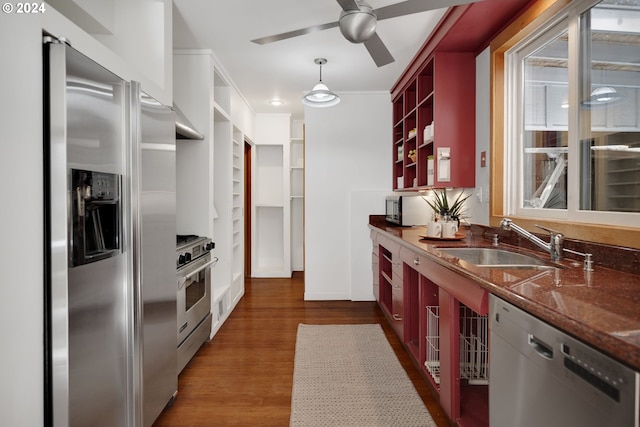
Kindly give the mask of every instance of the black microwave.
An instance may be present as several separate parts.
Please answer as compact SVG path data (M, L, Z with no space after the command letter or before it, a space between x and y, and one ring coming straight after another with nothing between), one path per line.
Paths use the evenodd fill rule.
M426 225L428 217L429 207L425 200L420 196L416 195L391 195L386 197L385 220L400 226L405 226Z

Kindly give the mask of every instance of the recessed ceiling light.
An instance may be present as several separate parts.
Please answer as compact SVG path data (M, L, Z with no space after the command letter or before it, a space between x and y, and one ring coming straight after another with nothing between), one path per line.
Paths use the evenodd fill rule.
M273 106L280 106L284 104L284 102L282 100L278 99L273 99L267 102Z

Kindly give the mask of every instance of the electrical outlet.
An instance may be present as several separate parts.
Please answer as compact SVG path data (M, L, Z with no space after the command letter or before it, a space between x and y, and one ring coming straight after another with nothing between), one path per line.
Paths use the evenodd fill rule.
M483 201L483 187L478 187L476 190L476 195L478 203L482 203Z
M489 203L489 195L490 197L489 191L489 187L487 186L488 187L483 187L482 190L483 191L482 198L484 203Z

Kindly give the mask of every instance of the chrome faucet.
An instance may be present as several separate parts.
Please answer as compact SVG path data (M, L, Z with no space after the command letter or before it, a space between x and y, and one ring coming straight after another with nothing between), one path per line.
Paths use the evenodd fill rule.
M557 231L536 224L536 227L546 231L550 234L550 241L548 244L533 234L513 223L512 219L506 218L502 218L500 225L503 230L512 230L523 237L535 244L549 253L552 261L557 261L562 258L563 250L563 245L564 235Z

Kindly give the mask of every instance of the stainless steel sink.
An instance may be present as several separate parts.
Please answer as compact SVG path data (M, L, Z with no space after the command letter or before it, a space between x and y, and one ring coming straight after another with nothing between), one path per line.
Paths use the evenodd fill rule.
M503 268L538 269L555 268L557 267L535 257L502 249L492 248L473 248L466 247L462 248L437 248L444 254L449 255L479 267L494 268Z

